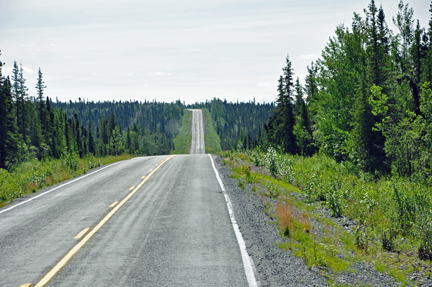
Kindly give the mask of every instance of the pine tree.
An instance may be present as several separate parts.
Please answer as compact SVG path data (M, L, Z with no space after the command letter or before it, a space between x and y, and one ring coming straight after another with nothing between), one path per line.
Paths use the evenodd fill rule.
M44 141L45 142L49 142L50 140L50 131L48 121L49 123L49 117L46 106L45 101L43 95L45 87L46 89L45 83L43 80L43 75L40 68L39 67L37 83L35 87L37 91L37 98L38 112L40 124L42 128L42 133Z
M3 64L0 60L0 136L0 168L11 168L17 159L17 143L18 141L16 135L17 130L15 122L15 116L13 113L13 101L11 93L11 84L9 78L4 78L2 74L2 68ZM1 50L0 55L1 57Z
M88 123L88 152L94 155L96 154L96 150L95 141L93 136L93 132L91 122L90 120Z
M77 113L75 113L74 116L74 120L75 129L74 133L75 137L74 140L76 144L77 150L78 153L80 157L83 157L84 153L81 136L82 136L81 131L81 129Z
M128 125L126 133L126 148L130 154L134 153L132 151L131 138L130 133L130 129Z
M73 151L71 144L71 137L70 128L67 117L66 113L64 113L64 132L65 144L66 152L68 153L72 153Z
M426 54L424 58L424 62L422 66L422 76L421 83L428 82L432 83L432 0L431 2L429 12L431 13L431 17L430 17L428 30L426 34L425 45L426 50Z
M18 76L19 94L19 101L16 105L20 104L20 125L18 126L21 136L22 134L23 139L26 144L29 143L29 129L28 125L29 117L29 113L26 108L27 99L28 95L27 93L28 89L25 84L26 79L24 77L22 64L20 64L20 68Z
M306 75L305 82L305 91L307 96L306 101L310 104L316 101L317 100L318 88L317 78L318 68L314 63L312 60L311 65L311 67L307 66L307 68L308 74Z
M409 63L408 59L409 53L409 48L413 40L413 27L414 23L413 16L414 12L412 8L409 8L408 4L404 5L403 1L401 0L398 6L399 11L395 19L393 16L393 22L395 26L399 29L398 41L400 41L401 50L396 52L400 53L396 59L398 63L400 70L401 74L407 74L409 70Z
M286 61L286 65L283 69L283 75L280 79L279 88L279 96L277 100L278 106L275 112L278 124L276 128L276 137L282 139L282 147L285 152L295 154L298 152L295 136L293 132L295 121L293 106L292 99L293 101L293 73L292 64L287 55Z
M383 88L386 93L387 89L389 73L389 50L388 39L389 33L385 19L385 15L381 6L378 11L374 0L372 0L369 6L369 9L367 13L368 31L368 43L367 47L368 59L368 84L370 85L374 84Z
M297 77L295 85L295 95L296 99L295 104L295 113L294 113L296 117L300 116L300 115L302 108L302 103L304 102L303 95L303 88L300 83L299 81L299 77Z

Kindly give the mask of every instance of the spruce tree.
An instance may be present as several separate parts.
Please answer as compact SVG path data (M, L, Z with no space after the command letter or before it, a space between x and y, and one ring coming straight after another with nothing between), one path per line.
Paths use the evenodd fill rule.
M302 103L304 102L303 95L303 88L299 81L299 77L297 77L295 85L295 98L296 96L295 105L295 115L297 118L300 114L302 109Z
M95 156L96 152L96 149L95 142L94 138L93 133L91 122L90 120L88 123L88 152Z
M283 141L283 148L286 153L296 154L298 150L297 147L295 136L293 132L295 121L293 106L293 73L292 64L287 55L286 61L286 65L283 69L283 90L284 92L278 100L278 104L282 106L281 107L278 117L281 119L278 128L278 133Z
M75 127L74 136L75 136L74 140L76 144L77 148L77 151L80 157L83 157L83 148L81 136L81 129L77 113L75 113L74 116L74 123Z
M45 83L43 80L43 75L40 68L39 67L37 83L35 87L37 91L37 100L38 112L40 124L42 128L42 133L44 140L44 142L49 142L50 140L50 130L48 122L49 122L49 117L46 106L45 101L43 95L45 87L46 89Z
M425 56L423 60L421 81L422 83L427 82L432 83L432 0L431 2L429 11L431 14L429 22L429 26L427 32L426 34L425 32L425 44L424 42L425 48Z
M18 126L20 134L21 134L24 141L27 145L29 142L29 128L28 124L29 120L29 113L26 106L27 106L27 99L28 95L27 93L28 89L25 84L26 80L24 77L22 64L20 64L20 67L18 76L19 96L19 100L16 104L20 106L20 125Z
M414 12L412 8L409 8L408 4L404 5L403 1L401 0L398 6L399 11L396 17L397 18L393 17L393 23L399 30L398 40L401 47L400 51L395 51L401 54L396 58L401 72L403 74L407 74L409 70L409 48L413 40L413 27L414 23L413 16Z
M0 136L0 168L6 169L7 168L11 168L17 159L17 144L18 142L16 132L17 134L17 130L15 120L15 116L13 112L13 101L11 91L11 84L9 78L4 78L2 74L2 68L3 64L0 60ZM0 55L1 57L1 50Z

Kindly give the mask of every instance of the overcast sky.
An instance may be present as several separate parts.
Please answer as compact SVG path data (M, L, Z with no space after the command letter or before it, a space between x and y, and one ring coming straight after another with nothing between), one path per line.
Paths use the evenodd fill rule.
M276 97L277 80L285 63L285 56L289 54L296 75L303 81L310 61L316 60L339 24L351 25L353 12L363 13L369 2L364 0L312 0L306 1L280 0L74 0L2 0L0 12L0 40L1 60L6 63L2 73L10 76L14 59L22 63L30 96L36 96L35 85L40 66L47 88L44 95L63 101L75 101L79 98L97 101L135 99L141 101L145 99L169 102L179 99L188 103L199 102L216 97L230 101L274 101ZM430 0L414 0L407 3L414 8L414 18L419 19L422 27L428 27ZM382 5L390 28L397 33L390 19L396 15L398 1L385 0L377 3Z

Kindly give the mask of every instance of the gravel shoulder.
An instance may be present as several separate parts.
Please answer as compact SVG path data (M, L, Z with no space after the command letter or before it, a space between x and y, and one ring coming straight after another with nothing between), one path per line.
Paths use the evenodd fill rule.
M231 172L228 167L223 164L221 158L213 155L215 163L233 205L235 216L246 244L248 253L253 260L260 286L401 286L390 276L376 271L373 266L364 262L358 262L349 267L348 271L335 274L330 270L315 266L309 269L302 259L293 255L291 251L284 251L277 246L286 240L280 235L276 221L265 214L265 208L258 195L252 191L248 184L244 191L238 186L237 179L230 178ZM356 224L347 218L333 218L330 212L324 208L316 208L320 215L328 218L338 225L349 231ZM313 231L319 233L324 226L320 222L313 220Z

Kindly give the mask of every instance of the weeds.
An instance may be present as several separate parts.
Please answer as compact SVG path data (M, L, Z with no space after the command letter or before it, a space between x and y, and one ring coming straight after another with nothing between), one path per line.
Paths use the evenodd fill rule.
M395 250L395 245L394 241L396 237L396 232L395 234L394 230L389 230L391 231L385 232L383 233L381 239L381 244L383 249L387 251L391 252Z
M278 219L280 227L280 230L283 235L289 237L290 235L290 230L292 230L293 226L292 227L293 208L291 204L284 203L278 202L276 208L277 219Z
M44 159L41 161L35 159L18 165L15 169L10 172L0 168L0 207L11 202L15 199L30 193L33 193L45 187L79 175L92 168L109 163L126 159L132 157L128 155L112 156L101 158L97 158L93 156L88 156L84 158L80 158L76 155L69 155L60 159Z
M343 200L342 196L340 192L340 187L337 183L333 183L331 187L328 190L328 192L326 198L327 203L328 207L332 210L333 214L333 216L338 217L342 216L343 208Z
M346 270L351 262L367 261L382 272L389 274L404 284L408 284L409 273L413 267L408 263L414 260L432 261L432 197L432 186L423 185L416 181L394 176L374 175L362 172L350 163L336 163L333 159L320 155L316 155L309 158L279 154L272 148L265 153L258 150L243 153L229 152L223 160L235 168L236 173L248 183L263 186L262 193L277 201L285 201L276 205L276 213L281 234L290 239L280 248L293 250L294 255L301 257L309 267L314 265L331 267L334 272ZM350 232L341 232L335 223L339 220L313 215L320 224L327 223L332 231L324 232L324 237L317 239L313 233L312 223L308 224L301 211L294 211L294 207L298 209L313 211L318 201L330 209L334 217L346 216L359 225ZM292 192L305 195L295 197L293 201L286 199ZM264 201L266 214L270 213L269 201ZM403 260L405 266L393 259L395 254ZM425 267L421 267L422 274L429 274ZM281 212L282 208L287 210L290 205L293 210Z
M356 226L353 233L355 237L355 243L358 248L364 250L364 253L367 254L369 246L369 239L365 229L363 226Z
M429 229L427 229L423 234L421 240L420 246L418 250L418 254L419 258L423 260L427 260L432 261L432 231Z
M238 179L238 184L237 182L239 188L240 187L242 190L243 192L245 189L245 185L246 187L245 182L243 179Z
M261 194L261 198L260 199L264 206L265 210L265 214L270 217L271 202L267 202L266 198L264 194Z

